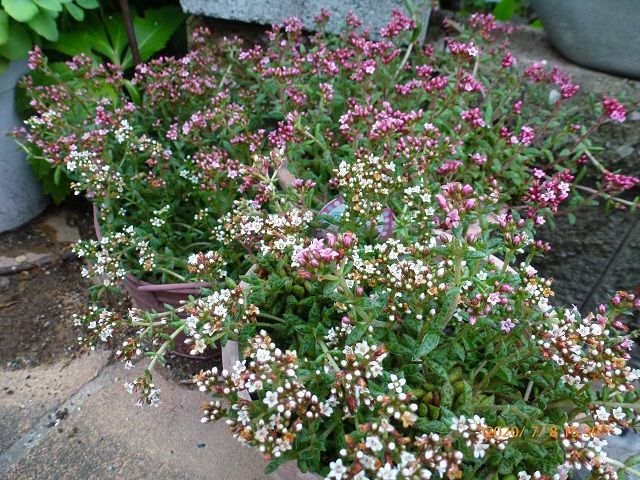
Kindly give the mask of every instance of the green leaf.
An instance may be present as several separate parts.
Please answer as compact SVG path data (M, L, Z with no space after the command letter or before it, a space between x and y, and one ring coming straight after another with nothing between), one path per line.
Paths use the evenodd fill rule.
M62 165L53 165L41 158L37 158L28 154L27 159L36 177L42 182L44 192L51 196L55 204L59 204L70 195L70 181Z
M5 44L9 39L9 18L5 11L0 10L0 45Z
M85 16L84 12L81 8L76 5L72 3L66 3L64 6L65 8L74 19L80 22L84 20Z
M281 456L274 459L269 462L265 470L265 474L269 474L275 472L287 459Z
M76 0L76 3L81 7L85 9L93 9L98 8L99 5L98 0Z
M56 42L59 36L55 18L50 14L44 11L41 11L27 23L33 30L41 36L52 42Z
M636 465L640 464L640 454L636 454L628 458L623 464L627 467L632 467Z
M535 20L529 25L535 28L542 29L543 27L542 22L538 19Z
M27 22L33 18L38 14L38 7L30 0L2 0L1 4L7 14L17 21L22 23Z
M462 361L464 361L465 357L465 348L461 345L455 342L452 346L453 353Z
M448 374L446 369L442 366L435 362L430 360L426 360L425 365L434 373L441 378L448 382Z
M367 325L363 324L358 324L349 334L346 339L346 344L349 345L355 344L358 341L364 336L367 330Z
M54 12L61 12L62 8L61 3L57 0L31 0L40 7L47 10Z
M75 56L81 53L86 53L90 48L90 40L86 32L80 31L72 31L68 32L60 32L58 41L52 44L51 47L61 53L71 56Z
M511 20L516 9L516 0L502 0L494 7L493 14L497 20L506 21Z
M139 92L135 85L129 80L128 79L124 81L124 85L131 98L131 99L135 104L140 105L141 103L141 97Z
M429 433L439 433L443 434L449 432L450 428L444 422L435 420L428 420L424 418L419 418L415 424L415 428L422 432Z
M22 25L12 22L9 26L9 37L8 41L0 46L0 54L10 60L19 60L27 57L28 53L32 46L31 38L27 30Z
M447 408L451 407L453 403L455 393L452 385L448 381L441 386L440 393L440 405Z
M415 359L420 358L432 351L439 343L440 335L436 333L427 333L424 337L416 354Z
M10 61L7 59L1 56L0 57L0 74L4 73L8 68L10 64Z
M145 17L137 17L133 19L135 33L141 58L144 61L150 58L157 52L163 49L166 44L173 34L182 23L186 15L176 5L168 5L158 9L150 9L145 12ZM130 68L133 64L132 54L129 50L124 58L122 64L125 69Z

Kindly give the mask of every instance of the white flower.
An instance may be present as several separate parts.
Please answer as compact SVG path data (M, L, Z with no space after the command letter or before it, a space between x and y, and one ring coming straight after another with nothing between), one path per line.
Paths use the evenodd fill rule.
M381 451L384 447L380 440L377 436L368 436L366 439L365 446L371 450L375 452Z
M332 479L341 480L346 473L347 469L342 463L342 459L338 459L334 462L330 462L330 471L326 479Z
M365 355L369 352L369 346L367 342L366 341L362 341L362 342L357 343L354 350L354 353L364 356Z
M522 471L518 472L518 480L529 480L531 479L531 475L527 474L525 471Z
M383 480L394 480L397 478L398 474L398 469L394 468L389 464L385 464L385 466L380 469L377 474L378 478L382 479Z
M369 455L364 455L363 453L362 457L359 458L360 462L365 469L374 470L376 467L376 458L373 457ZM360 452L358 452L358 455L360 455Z
M605 422L609 420L610 415L604 407L605 406L600 406L596 411L595 413L598 420Z
M275 407L278 403L278 396L277 392L269 391L271 392L267 392L263 401L269 408L271 408Z
M617 407L612 410L612 413L615 419L618 420L624 419L626 416L625 412L622 409L622 407Z
M459 417L453 417L451 421L451 427L450 427L452 431L464 432L469 429L468 428L466 416L462 415Z
M484 457L485 453L485 452L489 447L489 445L481 442L473 445L474 453L474 458L480 458Z
M255 357L257 362L260 363L264 363L268 362L271 358L271 355L269 351L264 349L258 349L256 352Z
M400 455L400 462L401 466L405 466L410 463L414 462L416 459L415 455L411 453L406 451L402 451Z

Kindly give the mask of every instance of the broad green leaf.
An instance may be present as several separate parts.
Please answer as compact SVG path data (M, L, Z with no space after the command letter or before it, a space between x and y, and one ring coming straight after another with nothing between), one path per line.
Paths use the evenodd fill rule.
M84 9L94 9L98 7L99 5L98 0L76 0L77 4Z
M76 5L72 3L68 3L64 5L65 8L74 19L80 22L84 20L85 16L84 12L81 8Z
M495 7L492 13L496 18L498 20L504 21L508 21L512 18L516 8L516 0L501 0Z
M59 35L55 19L52 15L44 11L41 11L27 23L33 30L41 36L52 42L57 42Z
M128 39L123 20L121 15L112 15L105 18L104 23L106 27L112 53L115 58L111 58L112 63L117 64L122 64L124 52L128 45Z
M27 30L22 25L11 22L9 26L9 37L8 41L0 46L0 54L10 60L19 60L27 57L28 53L32 46L32 40Z
M424 337L416 354L416 358L420 358L425 355L432 351L438 344L440 339L440 335L435 333L427 333Z
M90 40L86 32L82 31L72 31L68 32L60 32L58 41L52 44L50 47L62 53L70 56L74 56L82 53L86 53L90 48Z
M7 14L17 21L22 23L27 22L33 18L38 14L38 6L30 0L2 0L1 4Z
M448 374L446 369L442 366L433 361L429 360L425 360L425 365L434 373L442 379L448 382Z
M33 172L42 184L44 192L51 196L55 204L59 204L70 195L70 181L66 173L61 165L54 165L41 158L36 158L28 154L27 159L32 168Z
M0 45L5 44L9 39L9 18L5 11L0 10Z
M174 5L170 5L157 9L150 9L146 11L144 17L137 17L133 19L135 32L141 58L144 61L148 59L163 48L172 35L183 22L185 15L180 8ZM130 68L133 64L133 59L130 49L125 56L122 64L125 69Z
M33 2L43 9L45 9L54 12L60 12L62 11L62 7L61 3L57 0L32 0Z

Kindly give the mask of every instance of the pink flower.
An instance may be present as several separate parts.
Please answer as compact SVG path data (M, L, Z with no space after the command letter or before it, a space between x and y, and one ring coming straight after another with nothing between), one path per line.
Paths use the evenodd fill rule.
M314 21L317 25L321 26L325 24L329 20L331 16L331 12L325 8L323 6L320 10L319 15L318 13L315 17L314 15Z
M610 193L619 193L631 189L640 184L640 178L619 174L612 173L606 170L603 173L604 189Z
M502 60L502 67L505 68L509 68L516 65L517 63L516 58L509 52L507 52L504 56Z
M616 98L612 98L605 96L602 103L604 108L604 114L614 122L623 123L626 119L626 109Z
M36 70L42 68L45 64L43 53L39 46L35 45L29 53L28 62L28 66L30 70Z
M462 119L473 127L476 128L480 128L485 126L485 123L482 117L482 114L479 108L475 108L462 112L461 115Z
M520 143L524 146L530 146L533 141L535 138L535 134L534 129L528 126L524 125L521 129L520 134Z
M506 333L509 333L516 325L512 320L511 318L507 318L506 320L501 321L501 330Z
M470 157L473 162L477 165L482 165L486 163L487 161L487 156L479 153L475 153L470 156Z
M561 94L562 98L567 99L568 99L574 96L578 91L580 87L576 84L574 84L570 82L566 82L561 85Z
M323 100L327 102L331 102L333 99L334 91L334 87L329 83L319 83L319 85L322 95Z
M512 107L512 110L514 114L518 115L521 113L523 102L520 100L519 100L515 102Z

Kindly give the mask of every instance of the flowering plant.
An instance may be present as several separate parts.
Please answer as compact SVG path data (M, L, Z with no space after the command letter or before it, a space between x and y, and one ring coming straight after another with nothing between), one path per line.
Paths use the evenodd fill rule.
M196 377L199 388L218 399L204 405L204 423L224 417L238 439L258 448L270 462L269 471L294 458L301 469L320 473L329 479L462 478L563 478L573 468L588 468L595 478L617 478L616 469L624 465L603 453L606 437L638 424L640 407L637 388L640 372L627 364L632 343L620 316L640 306L635 296L620 291L594 314L583 316L574 308L553 308L551 282L539 276L529 262L547 248L533 237L536 221L500 211L500 206L467 184L408 177L412 167L398 168L398 180L405 187L400 200L413 208L395 213L398 227L387 241L372 240L370 216L354 208L331 225L294 215L303 220L282 239L282 224L290 224L291 212L307 212L303 204L278 191L271 201L283 210L275 215L265 211L265 205L247 212L231 235L243 236L241 229L247 222L262 225L258 235L252 238L257 263L238 286L230 278L227 285L167 313L132 311L127 319L101 309L87 319L89 338L131 325L145 333L128 339L117 354L128 363L140 355L154 338L163 345L151 354L155 364L170 343L161 336L166 325L186 333L195 354L214 341L239 341L241 356L229 369L204 371ZM128 386L144 402L158 404L158 394L149 371ZM355 192L366 195L365 172L355 175ZM369 158L370 174L383 174L386 163ZM446 224L451 209L460 211L457 226ZM493 217L478 231L479 221Z
M602 113L590 128L575 123L575 109L568 101L579 89L566 74L538 63L519 70L515 57L492 37L509 31L486 14L471 17L469 31L451 22L445 25L453 34L445 38L445 49L418 45L414 21L398 12L374 42L351 15L343 37L318 34L305 40L299 20L291 19L268 32L268 43L242 50L238 40L227 40L220 46L210 46L203 31L195 32L195 49L183 58L161 58L138 66L132 81L126 80L118 67L98 64L82 55L67 63L66 71L50 69L38 48L33 51L30 64L55 82L41 87L25 81L36 113L17 135L31 155L42 158L73 179L76 193L85 192L97 207L104 240L80 244L77 252L90 258L110 284L121 279L125 271L152 281L182 280L191 276L186 259L191 252L202 246L222 253L233 276L245 271L252 262L242 260L246 248L227 248L216 231L224 226L236 200L251 198L254 205L266 202L274 192L274 171L281 171L285 158L293 175L307 177L306 183L298 182L294 190L303 196L313 181L318 184L316 197L309 196L307 206L319 208L333 197L341 177L332 175L335 167L342 171L365 151L398 162L412 162L415 174L437 179L442 183L461 181L486 194L499 191L496 201L523 211L539 224L574 192L570 202L581 203L600 195L620 206L631 203L614 196L638 184L639 179L609 172L592 156L589 135L605 121L624 122L625 108L613 98L604 98ZM383 208L402 209L396 179L388 178L384 190L368 192L370 213ZM578 183L592 164L603 177L595 189ZM346 190L345 200L356 203L359 199ZM451 210L449 221L457 224L458 210ZM321 27L327 16L324 12L316 19Z
M640 306L640 300L623 291L589 315L551 305L551 281L540 277L530 262L550 247L535 238L536 229L579 187L577 180L590 164L604 169L589 151L588 135L595 129L566 124L566 102L578 89L564 73L537 64L518 71L513 56L488 41L501 27L485 14L470 19L473 34L464 30L440 52L407 38L415 27L413 20L397 12L377 42L358 30L358 21L350 16L344 37L317 35L305 42L299 21L291 19L269 32L270 47L227 45L225 62L219 68L203 45L183 60L162 59L139 68L135 82L142 93L139 105L128 100L114 109L110 99L90 107L100 113L84 125L82 135L46 142L61 117L44 113L32 119L27 139L78 175L78 185L101 203L107 225L119 225L112 236L94 247L128 254L131 262L146 265L147 244L131 243L130 236L167 226L167 240L184 246L184 268L197 279L212 283L203 295L165 312L130 311L126 317L97 306L78 321L86 327L88 343L109 339L118 331L135 330L116 352L128 364L144 354L152 358L144 375L126 386L144 403L157 404L160 398L150 371L182 332L195 355L216 342L239 346L237 362L221 371L215 368L197 375L198 387L217 398L204 406L204 422L225 418L237 438L260 449L272 470L288 459L329 479L463 478L562 479L571 469L588 468L595 478L618 478L617 470L636 472L604 453L605 438L639 424L638 372L628 365L631 341L621 316ZM609 173L592 193L625 205L615 194L638 183L639 179ZM608 97L596 126L607 120L624 121L624 107ZM286 163L296 177L287 189L278 188L278 173ZM341 211L320 208L334 196L342 198ZM170 208L164 212L151 201L157 194ZM191 235L192 227L202 231L202 250ZM184 214L184 231L169 223ZM123 268L104 259L102 271ZM163 261L158 254L149 265L152 272ZM167 116L149 117L150 107Z

